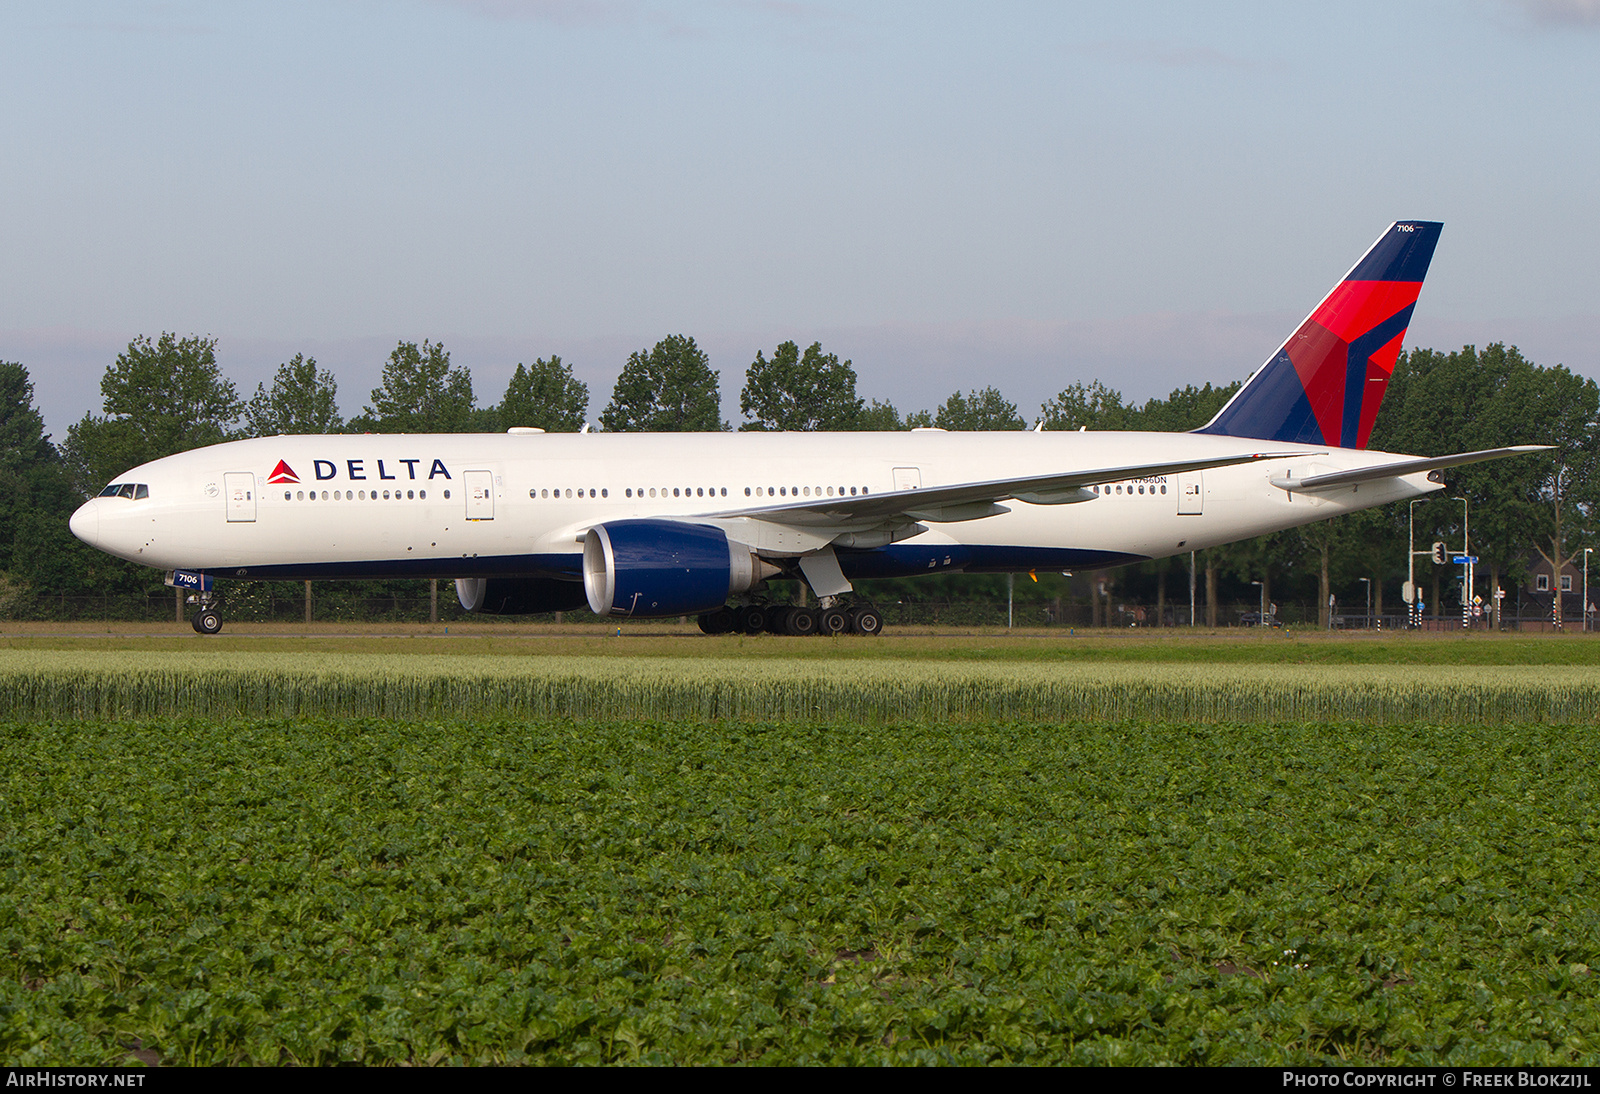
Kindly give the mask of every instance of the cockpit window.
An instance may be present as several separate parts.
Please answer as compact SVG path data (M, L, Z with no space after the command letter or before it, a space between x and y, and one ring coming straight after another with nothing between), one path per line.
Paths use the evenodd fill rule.
M118 496L121 489L120 484L112 484L103 489L98 496L103 497L111 497Z
M100 492L99 497L120 497L132 500L147 499L149 495L147 484L110 484Z
M136 484L134 496L135 500L148 499L148 486L145 484Z

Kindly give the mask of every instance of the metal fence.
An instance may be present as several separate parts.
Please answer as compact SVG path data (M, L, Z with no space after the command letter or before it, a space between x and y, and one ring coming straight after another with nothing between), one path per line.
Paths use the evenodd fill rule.
M448 584L440 588L436 607L428 596L368 596L314 585L310 619L316 623L447 623L471 620L480 623L554 623L608 625L609 621L584 610L513 617L472 615L461 608ZM876 602L887 624L905 626L1056 628L1077 630L1093 628L1094 612L1085 601L1027 601L1009 606L1004 600L933 598ZM0 619L11 621L107 622L171 622L180 619L173 593L149 595L41 596L17 597L0 606ZM242 588L227 594L221 611L228 622L305 624L305 596L278 596L261 589ZM1107 629L1190 627L1189 605L1164 605L1113 602L1104 611ZM1407 630L1409 620L1403 611L1369 615L1344 611L1334 615L1330 630ZM1529 604L1520 616L1508 608L1499 629L1536 632L1555 629L1548 611ZM1269 624L1300 629L1321 628L1314 605L1281 604ZM1259 605L1237 602L1218 606L1217 626L1247 628L1259 626ZM1460 612L1426 615L1417 629L1432 631L1490 630L1488 617L1475 620L1465 629ZM1575 615L1565 620L1563 630L1582 631L1584 621ZM1203 604L1198 607L1196 623L1204 627L1207 613ZM185 604L180 618L187 621L194 606Z
M15 602L3 617L14 621L111 622L173 622L180 617L173 593L150 596L80 596L46 595ZM314 592L311 604L312 622L393 622L426 623L435 618L431 597L387 597L324 595ZM245 591L229 593L221 603L222 614L228 622L258 622L305 623L306 616L305 597L283 597ZM442 591L437 603L437 622L448 622L466 619L491 622L493 617L471 616L460 607L451 590L447 596ZM554 621L555 615L522 617L530 621ZM185 603L180 616L186 621L195 608Z

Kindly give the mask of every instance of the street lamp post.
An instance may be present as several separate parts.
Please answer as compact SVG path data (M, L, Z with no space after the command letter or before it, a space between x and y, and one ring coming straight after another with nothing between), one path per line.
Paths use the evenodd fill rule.
M1581 608L1583 612L1583 632L1587 633L1590 628L1589 622L1588 571L1589 556L1593 549L1587 546L1584 550L1583 597Z

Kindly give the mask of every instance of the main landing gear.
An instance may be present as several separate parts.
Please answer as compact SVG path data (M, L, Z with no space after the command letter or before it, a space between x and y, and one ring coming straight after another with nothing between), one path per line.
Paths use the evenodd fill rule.
M818 607L750 603L725 607L698 615L697 621L703 633L717 635L737 632L752 635L763 632L794 636L817 634L836 635L848 633L869 636L880 634L883 626L882 614L872 604L839 605L835 604Z

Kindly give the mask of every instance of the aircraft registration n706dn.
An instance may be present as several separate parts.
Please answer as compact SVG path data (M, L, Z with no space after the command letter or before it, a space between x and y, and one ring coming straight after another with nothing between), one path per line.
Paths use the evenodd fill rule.
M886 433L549 434L517 427L504 434L282 436L226 443L164 458L133 469L75 512L70 527L81 540L120 557L170 571L167 582L196 592L195 630L212 634L222 626L213 579L449 577L469 611L513 614L589 608L603 615L644 618L697 614L706 631L759 630L776 620L787 633L877 633L882 617L851 597L852 579L954 572L985 573L1110 567L1234 541L1440 490L1443 468L1534 450L1535 445L1423 459L1364 450L1442 226L1432 221L1396 222L1210 423L1192 432L949 432L933 429ZM762 582L777 576L804 579L821 608L774 607L762 597Z

